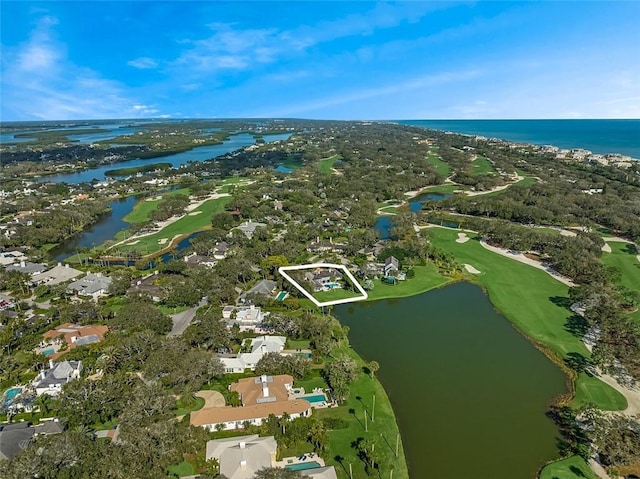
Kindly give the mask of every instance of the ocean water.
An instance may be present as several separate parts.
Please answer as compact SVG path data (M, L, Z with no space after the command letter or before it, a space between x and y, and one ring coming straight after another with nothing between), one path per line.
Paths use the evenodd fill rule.
M521 142L542 145L552 145L562 148L583 148L599 154L618 153L640 160L640 119L609 120L592 119L588 120L401 120L396 123L433 129L500 139L513 142Z

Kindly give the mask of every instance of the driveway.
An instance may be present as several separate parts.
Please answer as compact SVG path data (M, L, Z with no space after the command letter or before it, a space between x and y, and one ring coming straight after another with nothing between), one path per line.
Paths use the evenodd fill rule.
M172 337L181 335L187 327L188 327L195 316L197 309L207 304L207 300L201 300L197 305L189 309L182 312L171 315L170 316L173 322L172 330L168 333L167 337Z

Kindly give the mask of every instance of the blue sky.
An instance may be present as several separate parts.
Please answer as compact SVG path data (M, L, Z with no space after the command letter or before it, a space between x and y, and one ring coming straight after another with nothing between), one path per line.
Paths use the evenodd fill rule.
M640 118L640 2L484 2L321 2L71 1L57 2L1 1L1 120L163 117L280 117L357 119L578 118Z

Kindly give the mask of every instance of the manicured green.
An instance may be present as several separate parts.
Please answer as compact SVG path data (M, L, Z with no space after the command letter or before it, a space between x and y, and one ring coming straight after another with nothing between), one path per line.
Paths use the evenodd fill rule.
M165 194L160 197L145 198L138 202L130 213L123 218L124 221L131 223L145 222L149 220L152 212L156 210L163 197L179 194L188 195L190 194L190 190L186 188L175 190Z
M589 358L589 352L580 338L567 331L565 326L572 313L552 300L561 300L568 297L568 287L554 279L545 272L502 256L484 249L476 237L465 243L456 243L457 231L432 227L427 234L434 245L453 253L458 261L472 265L483 273L472 278L486 289L493 304L503 314L521 331L536 342L542 344L561 360L569 353L577 353ZM576 382L576 396L573 403L580 404L591 401L602 410L619 410L626 408L626 401L623 396L604 383L594 378L589 378L585 375L580 375Z
M438 271L435 265L430 263L426 266L416 266L413 268L415 272L415 277L403 281L399 281L396 285L385 284L378 280L374 280L374 289L368 292L368 300L376 300L390 298L394 298L411 296L435 288L440 287L454 280L453 279L442 276Z
M472 176L488 174L489 173L497 173L492 163L488 159L484 157L479 156L471 163L471 172L470 172Z
M223 197L216 199L208 200L199 207L192 211L192 213L200 211L200 214L192 215L187 215L174 222L153 235L145 236L138 239L138 243L130 245L126 244L118 246L113 250L124 253L132 251L136 251L144 255L151 254L159 251L170 246L172 240L177 237L186 236L192 233L210 228L211 218L213 214L223 211L226 204L230 202L231 197ZM159 241L164 238L168 238L166 242L161 245Z
M286 345L287 349L309 349L310 347L310 341L308 340L299 340L287 339Z
M598 477L590 468L584 459L579 456L571 456L571 457L555 462L551 463L544 467L539 475L539 479L575 479L579 478L590 479L598 479Z
M333 155L331 157L319 160L318 165L320 172L331 175L335 173L332 170L334 163L342 157L339 155Z
M430 153L427 157L428 163L435 167L436 172L440 174L445 176L449 176L451 172L451 168L449 164L445 162L436 154Z

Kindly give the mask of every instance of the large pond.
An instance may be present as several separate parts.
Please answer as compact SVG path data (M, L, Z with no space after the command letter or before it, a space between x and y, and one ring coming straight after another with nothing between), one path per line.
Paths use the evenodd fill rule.
M467 283L460 283L407 298L341 305L334 310L341 322L350 327L349 337L353 347L366 361L375 360L381 365L378 375L391 400L401 431L411 478L461 479L466 477L500 479L532 479L540 466L557 455L558 430L545 415L547 405L554 396L566 390L565 378L562 372L496 312L480 287Z

